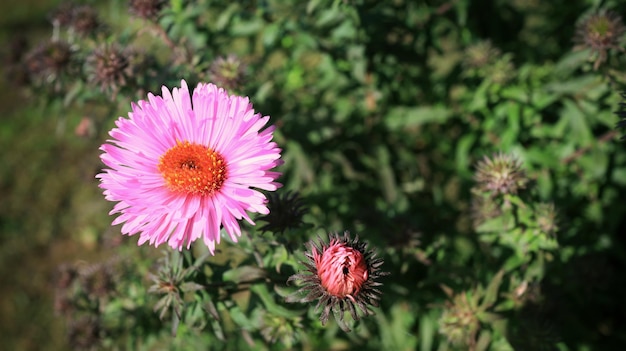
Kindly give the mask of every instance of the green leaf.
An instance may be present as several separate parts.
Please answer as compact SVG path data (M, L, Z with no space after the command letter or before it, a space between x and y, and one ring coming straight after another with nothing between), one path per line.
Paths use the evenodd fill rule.
M528 259L527 257L514 255L509 257L504 264L502 269L507 272L511 272L515 270L522 265L526 263L527 263Z
M306 11L307 15L311 15L315 10L322 2L324 0L310 0L307 4Z
M549 83L544 86L544 89L549 93L553 93L561 95L573 95L578 94L590 89L599 82L598 77L594 75L584 75L586 76L572 78L568 80Z
M227 8L221 11L220 12L219 16L215 22L215 29L219 31L220 31L224 30L230 21L234 14L238 11L240 6L236 3L231 3Z
M280 23L272 23L266 26L265 26L262 32L262 42L265 47L269 47L274 46L277 42L279 35L281 32L281 27ZM264 83L269 85L269 82Z
M201 285L193 282L185 282L181 284L180 289L183 292L187 292L185 293L192 292L204 289L204 286Z
M224 281L231 281L237 284L243 282L251 282L260 279L264 278L268 275L265 270L255 266L239 266L241 267L234 268L227 271L223 274Z
M477 233L487 233L494 232L498 233L505 232L512 230L515 226L515 220L513 214L510 212L506 212L501 215L497 217L487 220L476 228Z
M480 310L484 311L490 307L495 303L497 299L500 286L504 275L504 271L500 270L493 278L490 283L485 292L485 295L483 299L479 308Z
M478 340L476 343L475 350L478 351L484 351L488 350L492 340L490 331L486 329L482 329L480 333Z
M433 310L428 314L423 314L420 319L419 326L419 335L420 351L428 351L432 350L432 346L434 342L436 333L438 326L437 320L439 316L437 312Z
M300 311L296 311L288 309L282 306L277 304L274 299L273 294L268 290L267 285L263 284L255 284L249 289L254 293L260 298L268 312L282 317L289 318L294 318L301 315L303 313Z
M488 101L488 92L489 84L486 79L473 93L473 97L472 101L468 104L467 108L469 112L473 112L481 110L487 107Z
M328 26L332 24L337 23L344 17L338 7L333 7L322 11L321 13L316 16L317 20L316 21L315 26L320 27Z
M556 76L565 77L571 77L573 73L581 67L588 61L589 55L589 50L577 50L575 51L571 51L565 54L555 66L552 73Z
M256 329L256 323L244 313L238 305L231 302L230 301L228 311L231 318L238 326L245 330L252 330Z
M452 113L450 110L442 106L405 107L401 106L392 108L388 113L385 119L386 126L392 131L410 128L415 128L428 123L443 123L451 117Z
M457 142L456 149L455 159L456 163L456 168L458 172L466 176L470 176L472 172L470 170L470 151L476 139L476 134L466 134Z
M263 27L264 23L262 19L253 17L251 20L247 21L237 18L234 19L230 30L230 34L234 36L248 36L255 35L260 32L261 32Z
M573 101L569 99L563 101L564 107L561 113L561 119L568 120L571 131L570 139L577 141L579 145L588 145L594 138L589 126L585 115L579 106Z

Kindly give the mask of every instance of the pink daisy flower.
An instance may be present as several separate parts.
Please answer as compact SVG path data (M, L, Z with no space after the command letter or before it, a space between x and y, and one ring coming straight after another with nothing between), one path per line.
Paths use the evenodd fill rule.
M274 127L263 128L270 120L254 111L247 97L233 96L212 84L199 84L191 95L184 79L180 88L173 88L171 93L166 87L162 87L162 96L148 95L148 100L132 104L132 109L127 118L119 118L110 133L112 139L102 146L101 159L108 168L98 175L106 200L118 202L109 214L121 214L113 221L113 225L123 223L122 233L128 235L140 234L138 245L147 243L157 246L166 242L172 247L180 250L201 237L212 254L220 240L220 226L235 242L242 232L237 220L244 219L254 225L247 212L268 214L266 196L253 188L274 191L281 185L275 182L280 173L270 170L281 164L280 150L272 140Z

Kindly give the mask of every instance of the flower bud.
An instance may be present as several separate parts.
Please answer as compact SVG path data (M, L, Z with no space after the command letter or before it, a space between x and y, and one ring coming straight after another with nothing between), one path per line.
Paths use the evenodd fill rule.
M287 282L298 281L304 283L298 291L286 298L287 302L298 302L305 303L317 300L316 310L323 309L320 318L323 325L327 322L331 311L333 312L340 327L346 332L350 331L343 319L344 313L347 309L355 321L361 319L359 314L368 315L373 314L369 306L378 306L381 293L376 287L382 285L377 279L389 273L380 271L383 260L375 257L374 251L367 250L367 244L359 241L358 237L352 240L347 230L342 237L337 234L329 234L329 243L327 244L320 239L319 243L310 242L311 251L305 255L309 259L304 263L308 272L295 274L289 278Z
M490 158L485 156L482 160L478 162L475 177L477 190L488 193L494 196L501 194L517 194L518 190L525 188L527 181L525 174L521 167L521 162L515 158L501 153L498 153Z
M591 50L596 56L594 65L594 69L598 69L600 64L607 60L607 50L614 49L622 51L621 40L626 31L626 27L622 24L622 17L611 11L602 11L586 18L577 25L576 33L574 40L578 45L579 48L586 48Z

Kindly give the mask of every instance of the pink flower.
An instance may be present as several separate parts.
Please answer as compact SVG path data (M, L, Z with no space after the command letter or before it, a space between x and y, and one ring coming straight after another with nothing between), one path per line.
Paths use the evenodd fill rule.
M321 240L318 244L311 242L311 252L306 254L308 260L303 263L308 270L304 273L299 273L289 277L288 282L299 281L303 283L300 289L286 298L287 302L300 302L305 303L318 300L316 309L323 308L320 318L323 325L327 322L331 311L336 316L340 327L345 331L350 331L343 319L344 311L348 310L355 321L360 319L358 308L363 315L374 314L367 306L378 306L381 292L376 287L383 285L376 280L389 273L380 271L383 260L375 257L375 253L367 248L367 244L359 241L358 237L352 240L347 230L341 238L338 234L329 234L329 243L327 244Z
M274 192L281 185L274 181L281 174L270 170L281 164L280 150L272 140L274 126L263 129L270 117L255 113L248 98L228 95L224 90L212 84L198 84L191 96L184 79L180 88L173 88L171 93L166 87L162 87L162 97L148 94L148 100L132 104L132 109L127 118L119 118L110 133L112 139L102 146L101 159L108 168L98 175L107 200L117 202L110 214L120 213L112 225L124 223L121 233L131 235L140 234L138 245L146 243L157 246L165 242L179 250L201 237L212 254L220 240L220 226L235 242L242 233L237 220L244 219L254 225L247 212L269 214L265 196L255 188Z

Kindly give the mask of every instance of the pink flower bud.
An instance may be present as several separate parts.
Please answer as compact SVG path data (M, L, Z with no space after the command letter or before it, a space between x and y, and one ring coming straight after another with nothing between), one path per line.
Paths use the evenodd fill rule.
M368 276L367 264L362 253L346 244L334 239L333 239L327 249L320 253L314 247L312 251L315 263L322 286L327 290L329 294L340 297L351 297L359 292L363 283L367 280Z

